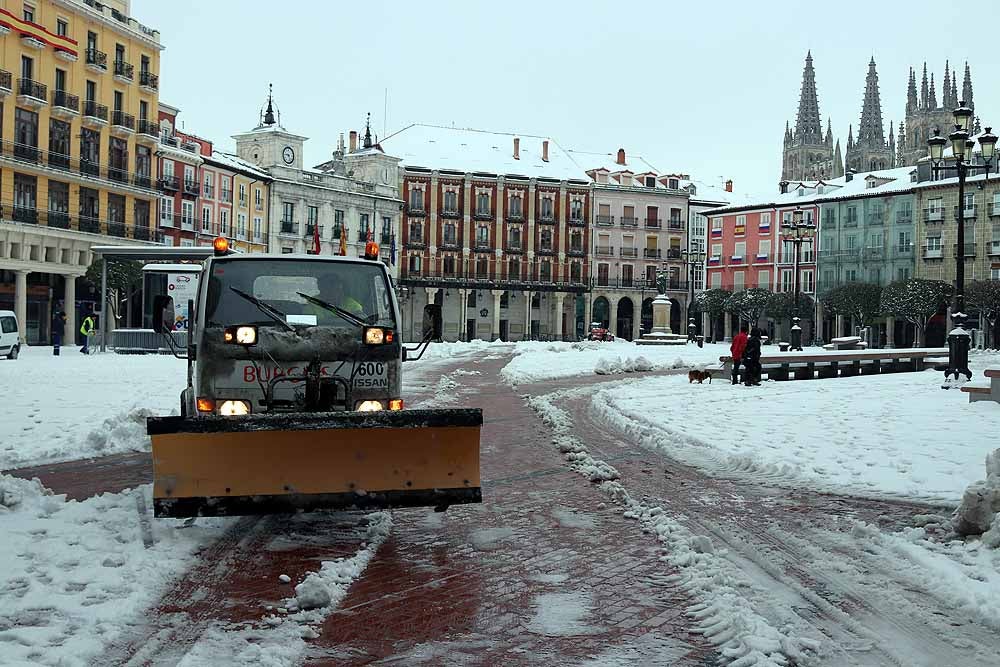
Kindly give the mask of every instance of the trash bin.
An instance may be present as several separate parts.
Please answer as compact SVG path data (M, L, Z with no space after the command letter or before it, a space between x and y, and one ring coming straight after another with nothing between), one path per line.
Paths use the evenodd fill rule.
M705 337L703 335L700 335L696 336L696 341L699 348L703 348L704 342Z
M780 353L781 352L785 352L789 351L790 343L782 341L778 343Z

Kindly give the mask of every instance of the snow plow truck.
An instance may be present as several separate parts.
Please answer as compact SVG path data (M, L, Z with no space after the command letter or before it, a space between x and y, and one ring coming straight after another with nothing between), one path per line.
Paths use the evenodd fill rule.
M337 509L355 509L430 506L442 510L453 504L481 502L479 450L481 409L405 409L401 388L403 362L421 357L430 341L441 337L441 306L428 305L423 312L422 340L412 349L401 344L399 306L387 267L378 260L378 244L368 243L364 257L304 255L245 255L231 252L224 237L215 240L215 254L204 261L196 297L188 302L188 340L186 354L175 348L175 356L187 359L187 383L180 396L180 416L149 418L146 427L152 443L155 517L250 515ZM169 295L153 299L154 326L168 340L175 321L175 305Z

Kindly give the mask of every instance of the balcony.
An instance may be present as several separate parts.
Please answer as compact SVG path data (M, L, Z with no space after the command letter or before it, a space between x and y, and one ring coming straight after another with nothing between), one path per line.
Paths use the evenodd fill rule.
M137 240L154 241L159 243L162 239L162 233L152 229L147 225L135 225L133 228L133 238Z
M550 212L544 212L539 214L536 221L537 224L555 224L555 219L553 214L550 210Z
M227 203L232 204L232 191L230 190L224 189L220 191L220 196L219 200L223 203Z
M885 215L884 211L870 211L867 216L867 224L871 226L879 225L883 225L885 220Z
M48 104L48 91L45 85L30 79L23 78L18 80L18 95L17 99L18 103L24 106L36 109L41 108Z
M200 193L200 184L198 181L185 179L183 185L182 194L186 196L192 196L197 197Z
M976 243L964 243L964 257L975 257L977 253L976 252ZM959 256L959 244L954 244L954 256L957 257Z
M623 227L638 227L638 218L633 216L622 216L620 219L620 225Z
M19 207L15 205L12 212L12 219L16 222L30 224L38 224L38 213L36 209L32 208Z
M71 120L79 115L80 108L79 97L60 90L52 91L51 115L66 120Z
M556 252L553 246L549 245L548 246L540 245L536 250L536 254L540 256L552 256L556 254Z
M923 210L924 222L939 222L943 221L943 208L924 208Z
M681 251L679 247L674 247L667 249L667 259L674 260L680 260L682 256Z
M684 224L682 220L675 218L671 218L668 222L668 229L674 231L682 231L684 228Z
M314 224L307 223L305 227L305 234L306 238L310 239L314 239L316 234L316 225ZM324 230L324 225L319 225L318 231L321 239L323 238Z
M422 204L418 205L410 205L408 204L406 208L406 215L413 217L423 217L427 214L426 210Z
M1000 256L1000 240L994 240L988 245L987 252L988 256L992 257L996 257Z
M595 255L603 257L610 257L614 255L614 248L611 246L595 246Z
M912 219L912 213L908 212L897 212L895 220L896 224L911 224L913 220Z
M0 70L0 99L1 99L11 94L13 87L12 81L13 81L12 73L5 70Z
M71 223L71 218L67 212L49 210L47 213L47 226L50 227L62 229L70 229Z
M650 219L648 218L644 220L644 227L647 229L661 229L661 219Z
M440 212L440 217L450 219L457 219L461 217L461 213L456 209L445 209Z
M487 242L478 241L473 249L473 252L480 253L490 253L494 252L493 247Z
M158 90L158 76L148 71L140 71L139 81L140 87L149 92L154 92Z
M299 232L298 223L288 220L280 220L280 229L279 233L285 235L293 235L298 236Z
M214 199L214 185L207 183L203 187L203 197L210 199Z
M906 244L904 245L896 245L894 249L894 254L897 256L907 257L912 256L913 252L913 244Z
M843 227L858 227L858 220L856 216L850 216L850 214L844 222Z
M608 215L595 215L595 224L599 226L610 226L614 224L614 216Z
M95 217L87 216L80 216L78 223L78 231L98 234L101 233L101 225L100 220Z
M115 110L112 114L111 133L122 138L126 138L135 132L135 117L120 110Z
M40 161L42 153L37 147L24 144L15 143L13 146L13 156L20 160L37 164Z
M117 183L129 183L129 174L126 168L122 167L108 166L108 178Z
M864 254L866 258L871 259L882 259L884 256L884 247L873 246L866 248Z
M581 248L575 247L570 247L567 253L569 257L582 257L585 255L585 251Z
M587 223L585 219L581 217L572 217L568 219L568 226L573 227L585 227Z
M100 161L91 161L83 158L80 162L80 173L83 175L91 176L99 178L101 175Z
M100 129L108 124L108 108L91 100L84 101L82 123L92 129Z
M406 243L406 247L410 249L424 249L428 246L425 241L422 237L422 235L411 235L408 239Z
M638 255L638 249L633 247L621 247L619 250L620 256L623 258L636 258Z
M168 175L164 175L159 179L158 184L160 190L164 192L178 192L180 188L179 180L176 176Z
M524 252L523 248L520 243L515 244L511 243L505 247L504 251L509 254L521 254Z
M643 258L650 259L659 259L661 256L661 250L657 248L643 248Z
M524 222L524 216L522 211L518 211L516 212L508 212L506 216L507 222Z
M108 221L106 225L107 229L107 233L109 236L113 236L121 238L127 238L127 229L124 222L116 222Z
M87 68L98 73L102 73L107 71L107 53L95 49L87 49L85 52L85 64Z
M977 207L974 203L971 207L964 207L964 212L963 214L965 219L975 219L977 216ZM958 213L958 205L953 208L953 214L957 219Z
M362 243L366 243L368 239L368 230L365 228L359 228L357 236L357 242Z
M181 215L181 230L193 231L195 222L194 215Z
M474 213L474 220L487 221L493 220L493 213L488 210L479 210Z
M943 259L943 250L941 246L925 246L923 256L924 259Z
M456 238L454 237L445 236L440 245L442 249L447 249L454 250L459 248L459 244Z
M122 61L117 60L114 62L113 75L115 79L123 83L131 83L134 78L134 68L132 64Z

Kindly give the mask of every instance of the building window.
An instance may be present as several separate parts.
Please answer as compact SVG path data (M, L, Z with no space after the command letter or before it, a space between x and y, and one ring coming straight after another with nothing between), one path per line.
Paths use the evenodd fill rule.
M547 282L551 282L551 263L547 260L541 262L539 268L540 270L539 275L541 281Z
M508 263L508 279L515 280L521 280L520 261L517 259L511 259Z
M444 194L444 212L449 213L457 213L458 209L457 198L458 200L457 192L450 190L446 190Z
M255 188L255 206L256 210L263 210L262 191L260 188Z
M679 181L678 179L670 178L672 179L668 179L668 187L671 189L679 189Z
M310 230L316 226L319 222L319 210L317 206L313 206L309 205L311 206L307 206L307 223Z
M757 275L758 279L757 285L759 288L770 289L770 274L768 270L758 271Z
M108 194L108 218L109 230L113 234L117 231L124 232L125 216L125 197L121 195Z
M736 218L735 227L734 231L735 235L744 235L746 227L746 215L737 215Z
M237 224L236 233L238 238L242 239L246 239L246 215L240 212L237 217Z
M487 247L489 244L489 228L485 225L481 225L477 228L477 232L476 243L477 247Z
M365 236L362 240L366 240L369 232L369 215L365 213L359 214L359 232Z
M516 218L520 218L523 216L522 209L522 199L520 195L513 195L510 199L510 216Z
M247 202L246 201L246 186L244 183L240 183L238 193L239 191L239 203L240 207L245 207Z
M711 220L712 227L712 231L716 233L722 233L724 218L722 217L712 217Z
M210 199L214 198L214 174L211 172L205 172L204 185L204 198Z
M761 260L766 260L769 258L771 250L771 239L763 239L759 241L758 252L757 250L756 259Z
M489 259L481 255L476 261L476 278L489 278Z
M410 188L409 207L411 211L416 212L423 211L423 192L418 188Z
M745 287L745 275L743 271L736 271L733 275L734 282L733 287L733 292L740 292L744 291Z
M111 137L109 141L109 177L116 181L127 182L128 168L128 158L127 141L116 137Z
M720 261L722 253L722 244L712 244L711 249L711 254L709 258L710 261Z
M547 196L541 199L541 218L544 220L551 220L553 217L553 201L551 197Z
M211 233L212 229L212 208L209 206L203 206L202 225L202 232L207 233Z
M570 241L570 249L576 251L582 251L583 248L582 243L583 234L578 231L576 231L571 234Z
M780 291L785 292L790 292L794 290L794 275L792 270L782 270L781 275L781 280Z
M335 209L334 214L334 219L333 238L339 239L343 233L344 227L344 222L345 214L343 210Z
M570 219L575 221L579 221L583 220L583 201L578 199L571 200L570 213Z
M553 235L551 229L543 229L540 234L540 249L549 251L552 250Z
M230 236L229 221L229 211L226 209L221 209L219 213L220 230L221 236Z
M572 262L570 266L570 277L572 282L577 283L582 282L582 266L580 262Z
M147 238L150 230L150 210L149 201L138 199L134 201L134 209L133 214L134 222L134 226L137 230L141 230Z
M443 234L443 243L447 245L457 245L457 238L456 225L450 222L444 223Z
M71 133L71 128L70 124L56 119L50 119L49 144L50 157L49 155L50 166L58 166L64 168L68 168L69 164Z
M814 270L803 270L801 276L801 288L803 293L812 294L815 290ZM875 284L879 284L882 280L874 280Z
M27 159L33 162L38 160L38 114L18 107L15 110L15 155Z
M455 256L449 255L444 257L443 262L443 271L445 276L449 277L453 277L455 273Z
M135 184L144 187L151 187L151 181L152 153L150 148L146 146L136 146L136 153L135 170L137 178Z
M391 241L392 233L392 217L382 216L382 225L380 243L388 243Z
M25 22L33 23L35 19L35 8L31 5L25 3L23 6L23 18Z
M174 202L172 197L164 197L160 199L160 226L173 227L174 209Z
M295 207L294 203L288 202L282 202L282 223L289 223L293 222L294 218L294 211Z
M195 220L194 202L184 201L182 203L182 227L185 228L190 229L194 226Z
M488 193L484 192L478 193L476 198L477 202L476 214L482 216L486 216L490 214L490 198Z
M735 242L734 254L731 259L733 263L744 263L746 255L746 242Z
M411 254L409 257L409 270L411 274L419 275L421 270L421 256L418 254Z
M412 243L423 243L423 223L414 220L410 222L409 235L409 241Z
M254 240L260 240L262 237L262 218L256 215L253 220L253 234Z
M63 19L57 19L56 26L57 29L56 32L58 36L68 36L68 22Z

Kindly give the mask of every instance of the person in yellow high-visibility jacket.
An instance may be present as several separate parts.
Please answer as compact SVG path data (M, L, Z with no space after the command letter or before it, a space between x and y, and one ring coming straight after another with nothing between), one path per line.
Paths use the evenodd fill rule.
M89 338L94 334L96 326L95 317L93 313L88 313L81 324L80 331L83 336L83 345L79 351L84 354L89 354Z
M349 293L340 279L330 277L320 282L320 294L316 297L326 302L337 306L359 317L365 316L365 311L363 305ZM317 305L311 303L306 305L306 312L315 315L319 324L342 324L343 320L336 315Z

